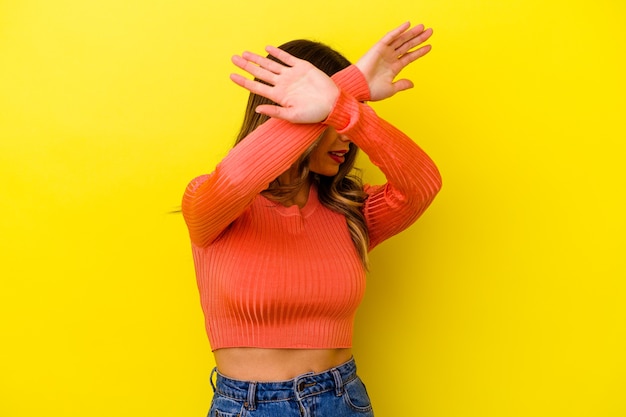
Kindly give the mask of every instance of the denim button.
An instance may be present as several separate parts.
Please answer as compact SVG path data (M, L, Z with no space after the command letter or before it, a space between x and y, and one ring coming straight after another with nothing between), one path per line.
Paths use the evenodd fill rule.
M315 382L309 383L304 382L306 381L300 381L298 384L297 388L300 392L308 388L315 386L316 384Z

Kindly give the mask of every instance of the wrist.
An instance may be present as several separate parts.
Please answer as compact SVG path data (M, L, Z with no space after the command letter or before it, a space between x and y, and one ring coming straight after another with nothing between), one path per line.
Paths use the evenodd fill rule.
M349 95L343 90L339 90L339 95L326 119L322 123L326 125L334 127L338 133L343 133L352 128L358 119L359 109L359 102L353 97Z
M368 83L362 71L355 65L351 65L334 74L331 78L339 88L359 101L369 101L371 97Z

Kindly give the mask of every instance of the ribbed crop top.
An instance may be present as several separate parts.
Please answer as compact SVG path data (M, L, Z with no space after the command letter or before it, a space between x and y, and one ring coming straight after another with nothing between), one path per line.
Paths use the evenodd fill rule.
M364 186L368 196L364 208L370 241L370 249L412 224L429 205L441 187L441 178L435 164L411 139L376 115L369 106L361 102L370 98L365 78L354 65L332 76L341 92L331 113L323 123L298 125L275 119L268 120L232 149L211 174L198 177L189 184L183 197L182 211L189 230L198 286L209 340L213 350L229 347L289 348L342 348L351 346L355 313L365 291L365 271L350 237L344 216L325 207L319 201L315 187L311 188L306 205L285 207L260 195L275 178L288 169L328 126L349 137L386 176L387 183L380 186Z

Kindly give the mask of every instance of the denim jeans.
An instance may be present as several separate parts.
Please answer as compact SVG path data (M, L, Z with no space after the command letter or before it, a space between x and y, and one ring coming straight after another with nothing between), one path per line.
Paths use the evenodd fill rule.
M357 375L355 361L351 360L337 367L321 373L308 373L287 381L269 382L240 381L225 377L215 370L212 372L217 374L216 382L213 386L214 394L208 417L373 417L372 407L365 386Z

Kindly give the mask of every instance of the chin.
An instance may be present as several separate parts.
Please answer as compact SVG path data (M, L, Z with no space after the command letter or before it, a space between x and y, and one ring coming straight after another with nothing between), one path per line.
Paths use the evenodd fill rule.
M321 170L314 173L321 176L329 177L333 177L337 175L339 171L340 170Z

